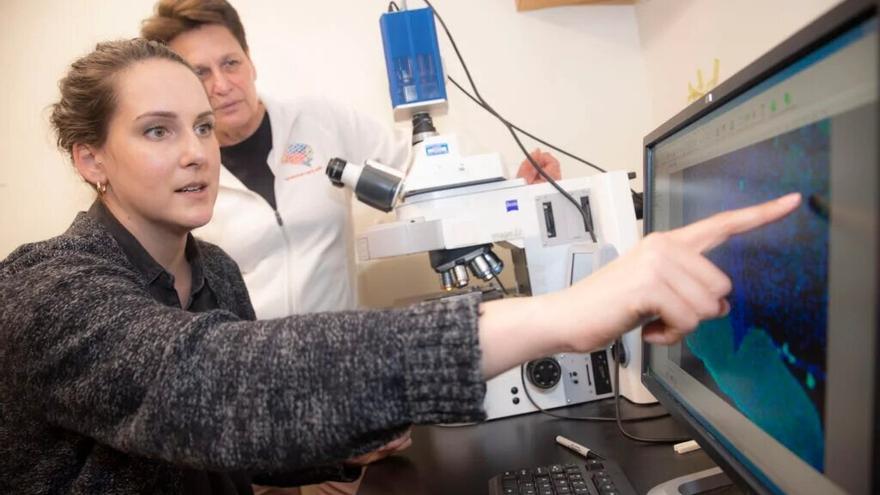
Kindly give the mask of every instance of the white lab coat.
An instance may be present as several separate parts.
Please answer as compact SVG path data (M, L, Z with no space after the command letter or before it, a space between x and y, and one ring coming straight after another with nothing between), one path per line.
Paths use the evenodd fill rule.
M409 135L392 133L391 128L352 110L322 99L302 99L283 103L261 98L269 114L272 136L272 149L268 157L268 164L274 175L277 212L257 193L248 189L226 167L221 167L219 193L211 223L195 231L196 235L223 248L238 264L248 288L257 317L263 319L310 312L355 309L357 305L356 267L350 190L332 186L324 171L329 160L335 156L359 163L370 158L400 169L406 162L410 150Z

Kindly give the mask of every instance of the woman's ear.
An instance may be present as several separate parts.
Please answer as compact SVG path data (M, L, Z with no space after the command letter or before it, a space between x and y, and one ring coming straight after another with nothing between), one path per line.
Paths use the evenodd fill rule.
M72 150L72 157L74 165L81 176L88 182L97 188L99 184L106 184L107 178L103 164L99 159L96 151L93 147L83 144L74 144Z

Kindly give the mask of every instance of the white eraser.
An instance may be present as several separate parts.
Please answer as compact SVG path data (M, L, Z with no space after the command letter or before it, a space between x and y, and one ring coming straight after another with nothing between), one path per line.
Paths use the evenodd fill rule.
M693 440L688 441L676 444L673 446L674 450L677 454L682 454L690 452L696 450L701 449L698 443Z

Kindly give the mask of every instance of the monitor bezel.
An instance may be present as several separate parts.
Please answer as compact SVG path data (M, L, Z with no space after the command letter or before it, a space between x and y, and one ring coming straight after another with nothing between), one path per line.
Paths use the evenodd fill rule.
M647 135L644 140L644 165L643 172L645 205L651 205L653 200L651 151L657 144L734 99L790 65L800 58L879 13L880 0L848 0L829 11L735 74ZM642 354L645 358L642 363L642 381L649 390L685 427L699 442L705 451L724 471L735 482L759 494L775 493L766 487L766 479L758 477L750 468L728 451L721 441L713 436L664 385L648 368L649 344L644 344ZM879 426L875 422L873 464L875 468L870 480L873 487L880 487L880 448L875 441L880 437ZM654 220L652 208L646 206L644 213L644 235L651 234ZM874 389L880 385L880 365L875 365ZM880 287L880 270L874 277ZM880 338L878 344L877 355L880 355ZM875 322L880 322L880 318L874 318Z

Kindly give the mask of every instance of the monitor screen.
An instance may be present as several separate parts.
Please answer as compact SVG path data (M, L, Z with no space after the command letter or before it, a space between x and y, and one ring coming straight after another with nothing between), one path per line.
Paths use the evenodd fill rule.
M734 238L706 255L733 280L728 317L704 322L678 346L646 346L645 381L667 406L686 416L703 441L737 478L760 491L786 493L869 493L871 488L876 421L873 406L876 387L878 171L877 146L878 39L876 17L863 14L857 19L838 14L819 20L780 50L798 54L784 63L705 98L703 114L682 117L646 139L646 232L671 230L725 210L752 205L796 191L802 193L803 204L783 221ZM799 52L792 47L812 38L822 40Z

